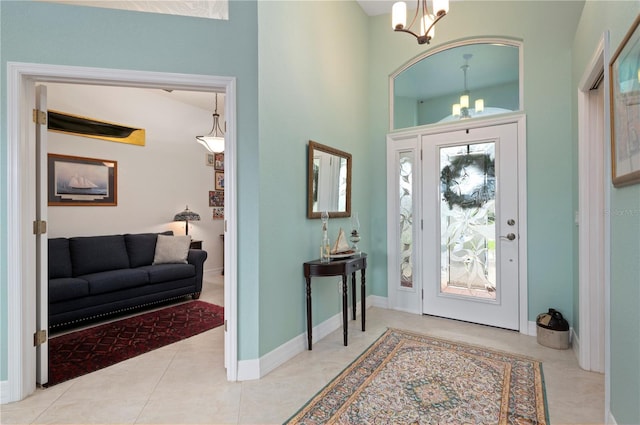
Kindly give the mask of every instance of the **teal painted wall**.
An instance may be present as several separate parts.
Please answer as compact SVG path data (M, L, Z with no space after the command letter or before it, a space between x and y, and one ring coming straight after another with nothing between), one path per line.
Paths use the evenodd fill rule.
M3 75L9 61L211 75L237 76L238 193L239 233L238 245L240 253L238 282L239 314L239 355L241 359L258 357L257 332L257 303L253 295L258 288L258 217L259 167L258 148L257 3L252 1L230 1L230 20L226 21L34 2L20 1L1 1L0 6L0 67L3 71L0 85L2 110L0 121L6 124L6 80ZM0 236L0 293L2 297L0 304L0 349L0 380L7 380L7 292L6 239ZM7 151L7 128L3 124L0 136L0 205L7 205L6 155ZM6 210L3 206L0 210L0 235L5 235L7 227Z
M571 115L571 102L575 92L571 87L571 49L575 30L584 2L554 2L549 14L551 3L532 1L495 2L474 1L470 2L451 2L449 15L438 24L432 46L421 47L409 36L391 32L389 15L372 18L370 37L370 98L372 162L382 164L385 160L385 135L388 130L388 76L406 62L430 48L469 37L500 36L524 40L524 110L527 116L528 252L529 321L550 307L555 307L571 319L573 306L573 282L576 277L571 267L576 251L573 239L576 230L574 222ZM387 292L384 270L380 269L373 277L375 294L384 296ZM386 236L382 233L375 238L373 252L380 254L373 260L383 262L386 243ZM384 228L386 221L386 210L379 208L372 217L372 228ZM372 204L385 205L385 191L372 192ZM385 187L385 177L383 173L372 176L374 187Z
M640 294L640 186L635 185L618 189L611 187L611 200L605 211L609 214L611 226L610 233L611 255L610 290L610 369L610 411L618 424L640 424L640 343ZM636 17L640 11L640 3L636 1L587 1L575 37L573 51L574 87L576 88L604 32L608 30L610 35L610 51L613 55ZM577 121L574 125L574 144L577 152ZM611 184L610 175L607 184Z
M361 216L364 249L370 254L369 287L372 294L386 297L386 225L385 136L388 132L388 76L407 61L426 50L406 35L391 32L388 16L366 18L353 2L265 2L231 1L229 22L29 2L1 1L0 6L0 122L6 122L6 63L12 61L216 75L238 76L239 289L239 359L256 359L304 330L302 261L317 257L318 221L305 219L306 145L310 139L351 152L354 156L354 208ZM451 13L438 26L433 46L472 36L508 36L525 40L524 104L528 122L529 320L552 305L571 318L577 318L576 230L573 222L577 185L575 96L577 83L604 29L610 29L613 51L640 10L638 2L619 1L513 2L452 2ZM640 353L639 277L640 273L640 188L613 189L610 208L612 257L611 286L611 409L618 423L640 423L640 373L637 366ZM6 208L0 208L0 380L7 379L6 276ZM314 324L340 311L336 280L314 283ZM5 125L0 136L0 169L6 170L7 137ZM0 205L7 205L7 177L0 172ZM330 222L332 235L341 226L348 227L347 219L335 219ZM297 31L283 30L285 23Z
M352 153L352 210L359 213L362 229L362 250L367 252L371 237L369 227L372 207L369 201L370 174L384 170L378 165L369 163L367 92L367 17L357 3L334 1L259 1L258 12L259 19L260 191L260 284L259 288L260 350L261 356L306 331L305 289L302 262L319 257L321 220L306 218L307 170L307 145L310 140ZM341 301L336 278L312 279L313 321L315 326L341 311ZM329 219L329 237L334 242L340 227L349 232L350 221L346 218ZM372 263L369 268L379 267Z

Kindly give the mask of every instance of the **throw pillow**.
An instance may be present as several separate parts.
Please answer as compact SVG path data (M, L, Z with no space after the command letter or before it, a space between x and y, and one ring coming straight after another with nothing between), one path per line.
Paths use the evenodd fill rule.
M187 263L187 258L191 241L191 236L187 235L181 236L169 236L158 234L153 264L180 263Z

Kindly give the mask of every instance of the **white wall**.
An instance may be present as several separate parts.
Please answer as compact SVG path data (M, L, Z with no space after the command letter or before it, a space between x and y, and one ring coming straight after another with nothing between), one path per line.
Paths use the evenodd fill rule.
M159 90L61 84L47 84L48 98L48 109L84 116L146 130L146 146L138 146L52 132L48 132L48 152L117 161L117 206L48 206L48 234L49 238L127 233L154 232L173 230L175 234L184 234L184 223L172 222L174 214L184 209L186 205L201 216L201 221L190 223L189 233L193 239L203 240L203 249L209 253L204 269L211 273L221 273L223 266L223 220L213 220L208 201L209 190L214 190L214 168L206 164L206 150L195 141L195 135L208 133L212 126L213 93L209 110L189 105L175 100L178 95ZM219 103L218 112L223 111Z

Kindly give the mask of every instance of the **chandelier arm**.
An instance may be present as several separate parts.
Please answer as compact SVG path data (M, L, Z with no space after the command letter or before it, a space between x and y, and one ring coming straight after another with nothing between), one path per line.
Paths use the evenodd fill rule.
M422 14L420 15L421 19L420 17L421 21L424 17L424 16L431 15L429 12L427 5L427 1L425 0L417 0L418 2L418 9L421 3L422 7ZM424 33L428 33L428 31Z
M420 38L421 36L408 29L402 28L395 28L394 31L399 32L404 32L412 35L417 38ZM410 29L410 26L409 27Z
M445 16L446 16L446 12L442 12L437 15L434 20L425 32L425 35L429 33L434 26L435 26L437 22Z
M423 0L417 0L416 10L411 22L406 28L412 28L416 20L419 15L420 9L420 5L422 1ZM409 33L417 37L419 36L414 33L414 32L408 29L403 29L402 29L397 30L400 31Z

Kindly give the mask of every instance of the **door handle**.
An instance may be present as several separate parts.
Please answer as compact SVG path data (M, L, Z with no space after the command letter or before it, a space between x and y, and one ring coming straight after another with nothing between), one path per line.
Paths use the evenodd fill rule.
M500 239L505 239L511 241L515 240L516 239L516 235L513 233L509 233L505 236L500 236Z

